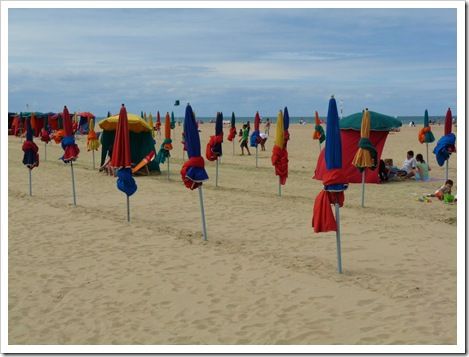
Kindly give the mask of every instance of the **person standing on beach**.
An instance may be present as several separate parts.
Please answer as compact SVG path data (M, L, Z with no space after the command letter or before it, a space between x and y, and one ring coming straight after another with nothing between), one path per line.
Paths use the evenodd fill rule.
M247 126L248 135L249 135L250 129L250 121L247 121L246 127Z
M240 148L241 146L242 154L240 155L244 155L244 149L245 147L249 155L251 155L248 147L249 131L247 124L244 124L241 138L239 140L241 143Z
M270 124L271 126L270 119L268 118L266 119L265 128L265 133L268 137L270 133Z

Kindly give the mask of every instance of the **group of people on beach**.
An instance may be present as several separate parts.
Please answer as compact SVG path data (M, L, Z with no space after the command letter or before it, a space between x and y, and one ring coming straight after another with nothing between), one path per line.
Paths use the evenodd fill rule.
M248 122L243 125L238 134L240 145L242 153L239 155L244 156L244 149L246 149L248 155L251 155L248 144L249 139L250 127L250 121L246 121ZM270 119L267 117L265 125L265 131L259 133L259 139L260 139L258 143L261 147L261 151L265 151L265 144L269 135L270 131Z

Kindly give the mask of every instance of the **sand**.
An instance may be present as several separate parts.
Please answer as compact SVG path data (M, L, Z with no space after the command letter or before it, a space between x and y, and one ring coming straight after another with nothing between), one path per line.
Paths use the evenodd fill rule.
M55 143L48 144L48 161L43 161L44 145L40 142L41 164L33 172L33 197L28 195L28 172L22 164L21 139L9 136L9 250L8 331L10 344L456 344L456 206L440 202L422 203L416 197L434 191L441 183L400 182L366 186L366 208L360 208L361 186L353 183L346 193L345 205L341 210L343 275L337 273L335 232L313 234L311 221L314 198L320 192L321 182L312 179L319 144L311 139L312 126L291 125L289 146L290 166L289 177L280 199L277 195L277 180L270 162L273 135L267 142L267 151L259 153L259 168L255 169L255 156L239 156L239 145L233 157L231 143L225 140L218 189L215 185L215 163L206 163L210 181L203 185L208 229L208 242L202 241L198 193L184 188L179 175L182 159L180 140L181 127L176 127L170 181L165 175L166 166L162 166L162 176L137 177L138 191L131 198L131 224L126 223L125 195L116 189L115 179L92 170L91 155L86 149L86 137L77 138L82 153L75 165L77 207L73 208L70 168L57 159L63 152ZM401 132L389 135L382 157L392 157L399 166L410 148L425 155L425 146L417 141L418 128L403 127ZM433 154L430 161L432 177L444 178L444 168L437 167ZM202 152L213 129L213 124L203 124L202 129ZM456 182L456 157L451 157L450 176ZM432 128L437 139L442 135L443 126Z

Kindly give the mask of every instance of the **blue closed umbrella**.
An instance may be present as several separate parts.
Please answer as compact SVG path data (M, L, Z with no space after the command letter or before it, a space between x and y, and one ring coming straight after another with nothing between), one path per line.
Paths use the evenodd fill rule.
M327 119L326 135L325 154L326 167L328 170L335 169L342 169L342 151L340 131L339 124L339 119L336 101L334 97L332 97L329 102L328 114Z
M29 170L29 191L30 197L32 194L32 181L31 172L33 168L39 166L39 158L38 149L37 145L33 141L33 131L31 125L30 119L28 117L25 121L26 129L26 139L22 145L22 149L24 153L23 159L23 163Z
M189 103L186 108L184 124L184 131L185 143L189 159L189 160L184 163L181 172L181 176L186 187L192 190L198 187L202 219L204 241L207 240L207 236L203 201L202 184L204 181L208 180L208 176L205 170L204 165L205 165L204 160L201 156L200 142L200 138L193 111Z
M287 107L285 107L284 110L284 130L287 131L288 131L289 127L289 115Z
M215 126L215 136L223 138L223 113L221 112L217 114ZM213 152L218 156L222 156L222 144L221 142L217 142L214 146L213 148Z

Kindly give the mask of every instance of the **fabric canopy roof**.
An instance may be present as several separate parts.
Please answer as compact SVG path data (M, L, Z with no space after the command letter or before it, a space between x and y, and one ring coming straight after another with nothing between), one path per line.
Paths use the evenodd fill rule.
M152 127L138 115L129 113L127 114L128 120L128 128L130 132L140 133L141 132L151 132ZM115 115L102 120L99 124L100 128L104 130L111 131L116 130L117 125L119 117L119 115Z
M402 122L396 118L375 112L369 110L370 116L370 120L371 124L370 131L389 131L394 128L400 127L402 126ZM349 129L359 131L361 130L362 112L356 113L343 118L339 122L340 129L344 130Z

